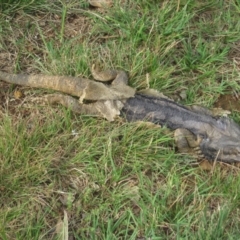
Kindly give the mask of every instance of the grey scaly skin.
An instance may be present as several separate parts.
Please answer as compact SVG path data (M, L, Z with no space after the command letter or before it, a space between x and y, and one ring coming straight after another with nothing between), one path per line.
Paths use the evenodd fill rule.
M186 140L187 140L189 147L194 147L199 155L201 155L207 159L228 162L240 162L240 127L233 121L227 117L214 117L206 113L199 111L190 110L186 107L166 98L148 96L141 94L136 94L133 98L129 98L125 103L122 111L128 121L146 120L157 124L164 125L173 130L178 129L187 129L189 135ZM183 134L187 133L183 130Z

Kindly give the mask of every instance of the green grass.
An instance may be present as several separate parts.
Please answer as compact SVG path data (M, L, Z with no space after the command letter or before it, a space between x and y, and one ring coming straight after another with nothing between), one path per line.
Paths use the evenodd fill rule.
M56 107L18 104L12 97L15 86L8 86L7 90L0 91L2 101L0 111L0 239L63 239L59 233L64 227L55 228L62 223L66 211L70 239L148 239L238 239L240 229L239 220L240 216L239 171L233 167L223 168L217 165L213 171L204 171L192 166L193 158L176 153L172 134L166 134L166 129L149 127L125 122L119 119L112 123L97 118L76 115L60 106ZM0 19L0 62L1 70L12 72L40 73L44 74L81 76L91 78L90 67L94 62L103 68L118 68L128 72L130 85L139 89L143 89L149 86L158 90L171 97L175 97L185 89L186 97L180 101L185 104L199 104L210 108L221 94L227 93L233 89L239 92L240 26L239 18L240 8L238 1L178 1L116 1L111 9L100 11L89 7L86 1L26 1L5 1L0 4L2 12ZM42 90L20 88L27 97L44 94ZM239 121L240 115L234 111L233 118Z

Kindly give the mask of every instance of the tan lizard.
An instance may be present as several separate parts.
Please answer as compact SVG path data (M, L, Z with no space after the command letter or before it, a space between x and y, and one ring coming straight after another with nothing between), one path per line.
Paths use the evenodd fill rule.
M51 104L58 103L68 108L70 108L75 112L97 116L101 116L112 122L116 116L119 115L123 105L122 101L130 97L134 97L136 90L127 85L128 77L124 71L109 70L101 72L96 72L94 64L92 67L92 75L98 82L83 78L76 77L56 76L36 75L14 74L10 74L0 71L0 80L2 80L9 83L38 88L51 89L61 92L54 94L50 94L38 99L40 99ZM104 84L101 82L107 82L112 80L112 84ZM87 100L88 104L84 104ZM78 97L78 99L73 97L73 96ZM61 94L65 93L69 95Z
M103 83L81 78L36 75L34 76L9 74L0 71L0 79L9 83L51 89L71 95L65 95L61 93L46 95L45 100L51 103L60 103L76 112L101 116L113 122L115 116L121 113L130 121L143 120L152 122L156 124L165 125L171 129L176 130L175 137L178 146L180 150L193 149L199 157L214 160L226 162L240 162L240 128L237 124L227 117L217 117L213 116L207 111L200 108L190 109L171 100L163 96L156 91L150 90L140 93L136 93L135 90L127 85L127 76L125 72L112 70L99 73L92 68L94 79L105 82L112 80L112 83L108 85ZM79 100L73 97L78 96Z

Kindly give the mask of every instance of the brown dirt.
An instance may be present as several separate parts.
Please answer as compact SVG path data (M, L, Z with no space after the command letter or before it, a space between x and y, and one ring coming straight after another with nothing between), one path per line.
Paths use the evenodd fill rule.
M215 103L214 106L217 108L221 108L225 110L228 110L232 112L232 111L236 111L240 112L240 99L235 97L233 94L224 94L226 95L221 95Z

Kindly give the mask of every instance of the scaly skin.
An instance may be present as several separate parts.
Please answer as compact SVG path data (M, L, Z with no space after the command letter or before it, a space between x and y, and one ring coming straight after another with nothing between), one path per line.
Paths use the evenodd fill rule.
M9 83L56 90L71 95L64 95L60 93L47 95L44 100L50 103L59 103L77 112L97 116L101 116L110 121L114 120L115 116L120 114L120 110L126 117L128 121L144 120L152 122L156 124L165 125L171 129L176 130L175 135L178 147L181 149L194 149L198 156L213 160L228 162L240 162L240 127L230 119L226 117L216 118L210 115L208 111L192 110L171 100L164 97L157 92L152 90L148 93L143 94L137 93L131 87L127 86L127 76L125 72L112 70L101 73L97 72L93 67L92 72L95 79L104 82L114 79L111 84L108 85L90 80L81 78L36 75L34 76L9 74L0 71L0 79ZM92 100L88 105L84 103L85 100ZM76 96L80 98L79 101L71 96Z
M181 140L185 139L187 141L189 148L195 148L197 154L210 160L214 160L226 162L240 162L240 127L230 119L226 117L215 118L205 112L194 111L190 110L184 106L176 103L175 102L165 98L148 96L139 94L136 94L134 98L129 98L124 105L122 111L125 115L128 121L145 120L156 124L165 125L172 130L179 129L187 130L182 132L183 135ZM185 148L185 144L182 144ZM181 143L177 144L181 145Z
M136 90L124 84L117 84L108 86L102 83L93 81L88 79L75 77L57 76L36 75L14 74L10 74L0 71L0 79L8 83L40 88L50 89L54 90L74 96L79 97L81 101L86 100L91 100L95 101L100 100L108 100L125 99L129 97L134 96ZM122 78L126 78L125 73L121 71L106 71L106 79L103 78L104 74L100 75L98 80L103 82L115 79Z

